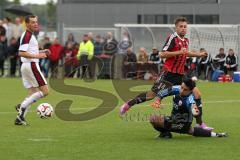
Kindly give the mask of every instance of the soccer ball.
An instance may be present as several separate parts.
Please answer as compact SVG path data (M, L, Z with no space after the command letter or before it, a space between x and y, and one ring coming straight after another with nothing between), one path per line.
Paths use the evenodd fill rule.
M41 118L47 118L52 116L53 114L53 107L48 103L44 103L40 104L37 108L37 113L40 117Z

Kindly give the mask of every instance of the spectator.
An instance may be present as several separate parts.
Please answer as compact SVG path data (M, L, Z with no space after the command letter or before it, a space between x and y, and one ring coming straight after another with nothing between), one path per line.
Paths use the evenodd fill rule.
M102 54L103 54L103 44L102 39L100 35L97 35L96 38L96 40L94 44L94 55L98 57Z
M93 73L91 73L95 76L100 75L101 78L101 76L104 77L100 74L98 73L103 73L100 71L102 71L104 64L104 60L105 60L104 56L105 56L103 52L103 40L100 35L97 35L95 40L94 43L94 55L97 57L94 57L92 62L91 65L92 63ZM94 72L97 71L97 74ZM107 56L106 57L107 59Z
M148 57L147 52L145 48L141 47L139 50L138 56L138 60L137 63L138 61L137 68L137 78L143 78L144 75L147 71L147 67Z
M197 57L187 57L186 60L184 67L184 76L187 78L197 77L198 75L197 67L198 63L198 61Z
M74 48L78 53L79 47L79 43L75 43Z
M198 78L200 77L203 72L204 74L204 79L207 80L209 76L210 74L211 76L210 72L211 72L215 69L213 68L211 54L209 54L205 57L200 57L197 61L197 72ZM200 52L206 52L206 51L203 47L202 49L201 47Z
M10 18L9 17L5 17L3 20L4 22L3 27L5 27L6 31L7 44L11 43L10 42L10 40L14 35L14 29L15 25L12 23Z
M50 64L49 58L43 58L45 59L40 59L40 66L43 73L46 78L48 77L49 70L49 66ZM44 37L43 48L44 49L50 49L51 44L50 39L49 37Z
M75 72L74 72L76 68L78 63L77 60L77 56L76 58L77 53L76 48L75 50L74 46L72 42L70 42L66 45L68 46L64 49L64 53L63 53L65 60L64 58L65 62L64 64L65 72L65 77L73 77Z
M230 74L228 75L232 76L234 71L237 71L238 59L233 50L234 49L229 49L228 56L227 54L226 60L224 65L225 71L224 69L225 73L226 74Z
M150 72L154 75L157 75L158 74L161 61L161 58L160 58L158 49L155 47L153 47L152 50L152 52L149 58L148 64L149 62L149 68Z
M153 47L152 50L152 52L149 58L149 59L148 63L153 64L153 63L156 64L160 64L161 60L160 58L158 49L155 47Z
M121 42L119 44L119 54L123 54L126 53L127 49L130 47L132 47L132 43L130 39L130 37L128 33L129 32L124 32L122 38Z
M43 48L45 49L49 49L51 45L50 38L48 37L44 37L44 41Z
M50 63L51 77L56 78L57 78L58 72L58 67L59 61L62 57L63 47L59 42L59 39L57 38L55 38L53 43L50 47L49 50L50 48L51 53L49 57Z
M21 19L18 17L16 17L15 20L15 25L13 27L13 37L15 37L17 39L20 37L24 30L23 25L22 27Z
M139 50L138 59L138 63L143 63L143 64L148 62L148 57L147 52L145 48L141 47Z
M134 78L132 77L136 76L136 65L137 59L136 55L132 50L131 48L128 48L123 61L123 77L126 78Z
M94 36L92 32L89 32L88 35L90 41L94 44L95 42L94 37L93 39Z
M83 41L80 43L78 52L77 57L79 61L79 63L82 68L82 77L80 78L84 78L86 75L86 71L88 70L89 77L92 78L93 78L92 72L91 72L92 70L90 61L92 60L94 52L94 46L90 39L89 38L87 34L86 33L83 37ZM78 78L80 75L80 70L78 70Z
M115 56L118 51L118 42L114 37L112 32L107 32L107 34L104 43L104 54L101 55L101 57L103 61L104 64L103 67L101 74L102 75L104 75L100 77L109 78L113 78L114 76L114 69L116 65L119 66L119 65L122 66L122 62L121 60L121 64L117 65L115 60ZM124 57L120 58L123 59L123 58ZM117 58L119 58L118 56Z
M216 63L216 68L221 70L224 71L224 67L226 55L225 56L224 48L220 48L219 51L219 55L218 53L214 59L215 65Z
M17 39L14 37L12 37L10 41L10 44L8 48L8 52L10 60L10 75L11 77L15 77L16 75L15 76L16 72L17 61L18 55L18 50L19 46L17 42Z
M77 42L76 42L73 34L71 33L69 33L67 39L66 43L65 41L65 46L66 48L68 43L73 43L74 46Z
M107 36L104 44L104 51L106 55L111 56L112 56L117 53L118 49L118 43L116 39L114 37L112 33L113 32L107 32Z
M0 64L1 76L0 74L1 77L4 76L4 62L7 56L7 46L6 37L4 36L0 36Z
M6 36L6 30L4 26L3 27L3 22L4 21L0 20L0 36Z

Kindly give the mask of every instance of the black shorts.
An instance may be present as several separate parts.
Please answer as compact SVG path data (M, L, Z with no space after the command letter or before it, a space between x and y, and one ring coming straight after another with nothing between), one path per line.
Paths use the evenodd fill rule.
M160 73L159 77L155 82L151 90L156 94L159 92L159 87L162 81L166 81L171 83L173 85L181 85L183 80L183 75L175 73L170 73L172 72L163 71L165 72Z
M191 124L192 124L191 122L181 123L183 122L179 123L175 123L173 122L171 117L169 116L164 116L164 130L169 131L167 132L172 132L185 134L189 133L190 127L191 129Z

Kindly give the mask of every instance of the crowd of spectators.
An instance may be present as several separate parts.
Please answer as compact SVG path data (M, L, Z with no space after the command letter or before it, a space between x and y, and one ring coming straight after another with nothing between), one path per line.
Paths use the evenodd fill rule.
M7 59L9 59L10 66L9 67L9 76L14 77L16 74L17 67L18 61L18 49L19 45L20 37L24 30L24 26L22 24L22 19L18 17L16 17L14 22L8 17L6 17L2 19L4 20L0 20L0 68L1 72L0 75L1 77L5 75L5 70L4 65Z
M112 32L108 32L104 35L96 35L91 32L88 33L84 34L79 42L77 41L72 33L68 34L65 42L61 43L58 37L51 41L49 37L44 37L40 44L40 49L49 49L51 52L50 56L44 59L41 59L40 63L41 69L45 77L50 77L57 78L61 72L65 77L70 78L76 77L79 78L113 78L113 74L111 68L117 66L112 64L114 59L116 62L116 54L120 64L117 69L121 71L121 77L127 79L148 79L151 77L157 77L165 60L160 58L159 53L162 48L153 47L150 52L143 47L137 48L137 55L133 49L133 45L127 32L124 32L120 41L118 42L115 38ZM233 75L233 72L237 70L238 59L233 49L229 49L227 54L225 53L224 48L220 48L218 53L214 58L210 52L207 57L199 58L188 58L185 67L186 74L190 76L195 76L202 79L210 80L212 75L215 70L222 70L226 74ZM17 69L17 65L20 64L18 54L18 49L20 37L25 28L21 24L21 19L17 17L14 24L9 17L7 17L0 21L0 77L5 75L4 63L8 59L10 63L9 70L9 76L14 77L16 76ZM200 51L204 51L205 49L201 47Z
M49 37L45 37L42 43L42 49L49 49L51 52L50 56L46 58L41 60L40 65L45 76L45 77L49 77L49 71L51 72L50 77L57 78L59 74L59 66L63 67L63 72L65 77L70 78L74 77L81 78L89 78L91 79L96 78L96 68L98 68L99 72L104 71L104 69L108 69L103 73L108 75L106 76L110 77L110 60L117 52L118 43L111 32L107 32L105 37L99 35L95 35L91 32L84 34L79 42L76 41L74 36L71 32L68 36L66 42L65 41L63 46L56 37L52 43L49 41Z

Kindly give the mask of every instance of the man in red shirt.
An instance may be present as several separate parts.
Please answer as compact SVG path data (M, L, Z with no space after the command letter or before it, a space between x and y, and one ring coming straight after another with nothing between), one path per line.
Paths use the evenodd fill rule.
M50 65L51 73L51 77L56 78L57 78L58 70L58 65L59 61L62 57L63 49L64 49L62 45L60 43L58 38L55 38L53 43L49 48L49 49L51 52L50 57L49 55Z
M173 85L181 85L183 80L184 74L184 67L186 60L187 57L202 57L207 56L206 52L189 51L188 44L189 46L189 41L185 36L187 32L187 19L184 17L180 17L175 20L175 33L174 33L170 36L168 38L160 54L160 57L166 59L161 73L159 77L154 84L151 90L147 92L139 94L136 98L130 100L121 106L120 111L120 115L124 115L133 105L145 102L154 99L160 90L163 81L165 81L169 82ZM201 95L200 91L195 87L193 91L196 103L201 113L201 109L202 111ZM213 128L208 127L203 123L201 118L201 114L196 118L198 126L205 129L209 129L211 130ZM160 102L156 102L155 105L158 104L160 105Z
M63 55L65 59L64 61L65 61L64 65L65 69L65 77L69 77L69 78L74 76L76 69L78 65L77 55L77 51L74 47L72 42L68 42L67 41L66 46L64 49Z

